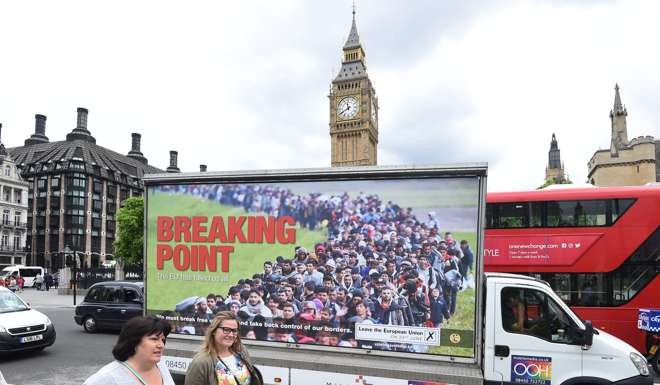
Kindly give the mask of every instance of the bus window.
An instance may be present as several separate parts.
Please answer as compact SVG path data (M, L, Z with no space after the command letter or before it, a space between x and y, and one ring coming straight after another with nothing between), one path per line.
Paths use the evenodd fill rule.
M488 227L493 228L521 228L529 226L529 205L526 201L522 203L501 203L489 205L491 207L487 207Z
M635 199L614 199L612 202L613 207L612 208L612 223L614 223L619 217L623 215L626 210L634 203Z
M556 294L566 303L569 304L571 303L571 296L572 292L571 289L570 274L566 273L556 273L558 274L553 274L553 278L551 282L551 285Z
M607 200L589 200L587 201L578 201L574 209L575 225L580 226L602 226L607 225Z
M544 217L545 207L545 202L531 202L531 210L530 223L530 227L546 227L546 222Z
M576 274L577 285L578 289L578 298L574 301L573 305L582 306L597 306L605 302L605 295L606 293L603 287L603 274Z

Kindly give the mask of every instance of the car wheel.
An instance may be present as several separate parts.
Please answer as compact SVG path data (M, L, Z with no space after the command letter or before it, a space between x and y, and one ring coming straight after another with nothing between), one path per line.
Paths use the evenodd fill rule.
M91 333L95 333L97 330L97 324L95 319L91 316L87 316L83 321L83 327L86 332Z

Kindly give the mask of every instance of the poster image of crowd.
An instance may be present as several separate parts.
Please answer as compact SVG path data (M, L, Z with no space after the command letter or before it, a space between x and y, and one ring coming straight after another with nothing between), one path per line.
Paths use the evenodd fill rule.
M241 331L243 339L347 349L405 352L417 354L474 357L475 304L474 273L478 228L479 180L476 176L408 179L192 184L168 184L148 186L146 221L147 311L169 321L175 334L202 336L216 312L229 309L241 319Z

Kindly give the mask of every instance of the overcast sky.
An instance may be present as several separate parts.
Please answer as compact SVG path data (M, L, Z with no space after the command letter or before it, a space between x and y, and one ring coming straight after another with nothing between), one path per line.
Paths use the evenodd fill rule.
M52 141L62 140L75 127L77 106L89 108L89 129L99 144L125 154L130 150L132 132L142 133L142 151L153 166L167 168L170 150L179 150L179 167L184 171L197 171L201 162L216 170L324 167L330 164L328 93L330 83L340 67L341 50L351 26L351 1L126 1L85 1L5 1L0 3L0 121L3 125L2 142L8 147L19 146L34 130L34 114L48 115L46 134ZM628 138L644 135L660 136L660 1L417 1L357 0L357 26L366 55L368 72L379 96L379 165L434 164L480 161L489 162L489 191L535 188L542 184L552 132L556 133L567 173L575 183L586 182L587 162L597 149L610 147L609 111L613 105L615 81L620 84L623 103L628 107Z

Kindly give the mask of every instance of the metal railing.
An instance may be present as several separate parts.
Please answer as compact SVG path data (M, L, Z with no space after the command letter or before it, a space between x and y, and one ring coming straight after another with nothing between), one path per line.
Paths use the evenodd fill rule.
M1 227L2 226L9 227L18 227L27 228L27 222L23 222L11 221L7 220L0 222Z

